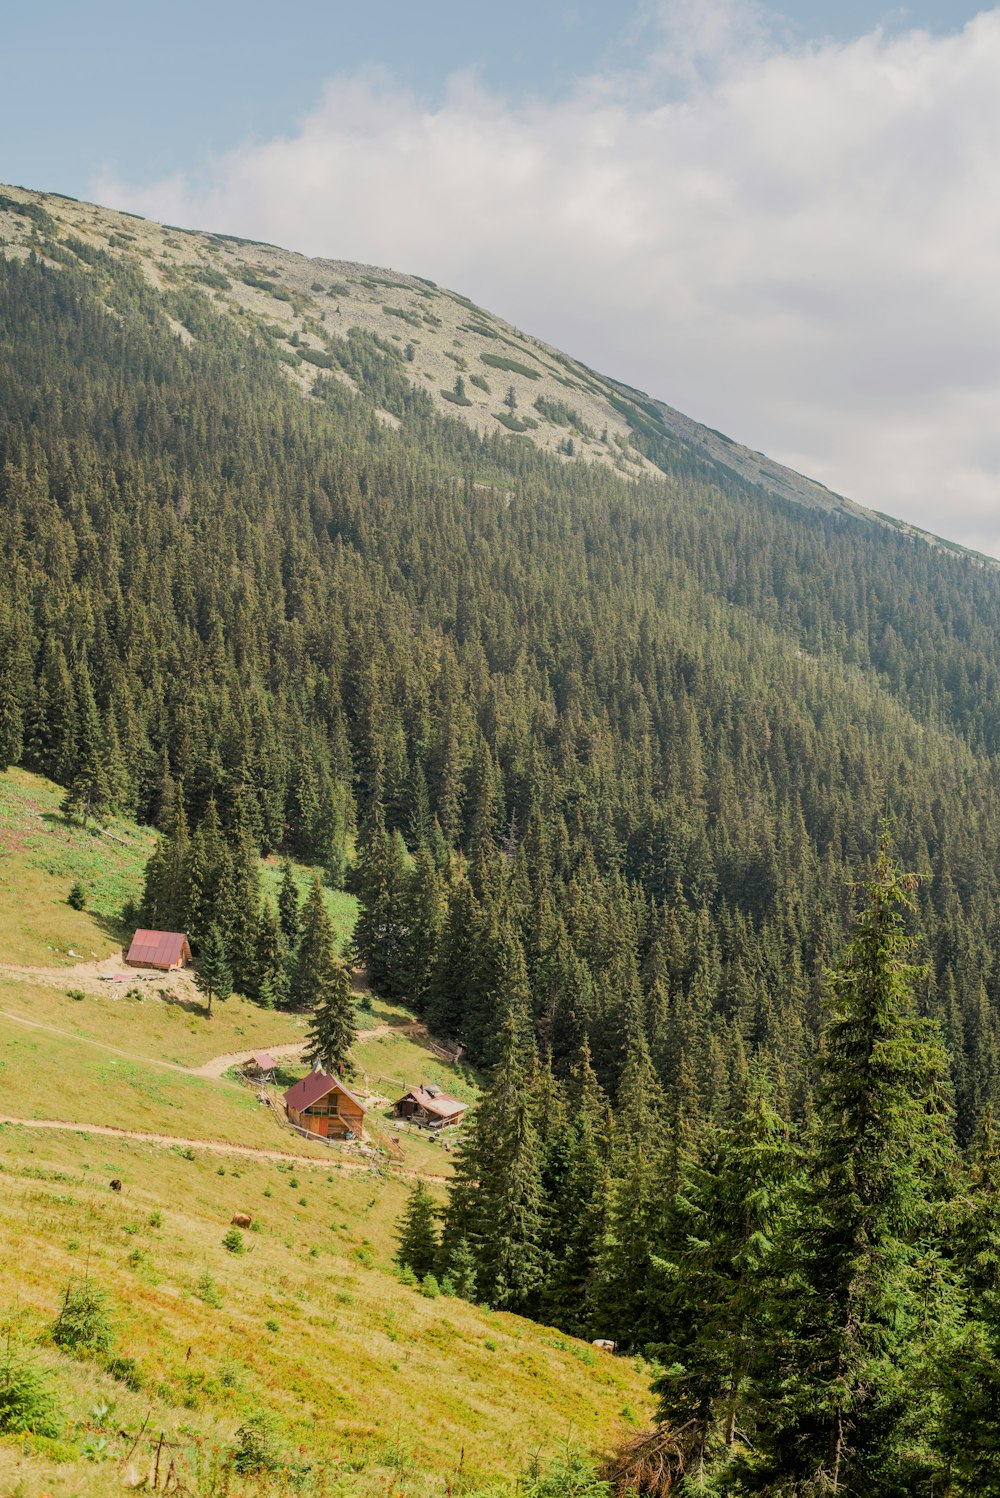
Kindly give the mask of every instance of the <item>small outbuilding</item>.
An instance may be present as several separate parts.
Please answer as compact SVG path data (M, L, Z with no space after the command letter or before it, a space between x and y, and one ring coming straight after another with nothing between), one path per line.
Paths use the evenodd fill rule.
M416 1087L399 1099L394 1106L394 1116L407 1119L422 1126L435 1129L460 1123L467 1108L467 1104L448 1097L437 1086L430 1085Z
M186 933L140 929L135 932L126 960L129 966L166 971L174 971L188 966L192 961L192 953Z
M283 1098L289 1119L296 1126L325 1138L338 1139L362 1138L364 1122L364 1105L339 1079L320 1070L315 1070L290 1088Z
M254 1054L243 1066L242 1070L245 1076L257 1082L273 1083L278 1064L277 1060L268 1052L259 1052Z

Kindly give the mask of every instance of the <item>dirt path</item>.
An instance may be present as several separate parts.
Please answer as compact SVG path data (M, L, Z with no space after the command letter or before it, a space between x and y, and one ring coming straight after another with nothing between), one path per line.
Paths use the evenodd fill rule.
M248 1050L218 1055L197 1066L188 1067L151 1056L144 1056L121 1049L106 1042L23 1016L11 1011L0 1010L0 1016L26 1026L91 1046L132 1061L202 1078L220 1080L230 1068L246 1063L257 1053L267 1052L276 1059L301 1055L307 1042L303 1040L271 1046L263 1044ZM388 1034L417 1034L426 1031L421 1022L409 1022L399 1025L384 1023L358 1032L357 1040L367 1040Z
M326 1159L284 1151L233 1144L221 1141L188 1138L95 1124L24 1118L0 1114L0 1125L12 1125L25 1128L91 1134L121 1138L168 1147L189 1148L219 1154L286 1162L328 1170L334 1164L346 1170L369 1172L390 1166L339 1158L332 1155ZM420 1174L400 1169L401 1174L426 1181L440 1182L449 1179L445 1176Z

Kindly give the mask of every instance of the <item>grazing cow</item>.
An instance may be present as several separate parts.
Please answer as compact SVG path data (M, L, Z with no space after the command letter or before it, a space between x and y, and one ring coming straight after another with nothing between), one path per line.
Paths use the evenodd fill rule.
M594 1339L591 1345L597 1348L612 1353L615 1351L615 1341L607 1339Z
M109 1182L109 1187L111 1191L120 1193L122 1189L122 1180L115 1178Z
M234 1214L231 1220L231 1224L239 1228L246 1229L250 1228L252 1221L251 1215L246 1213L239 1212Z

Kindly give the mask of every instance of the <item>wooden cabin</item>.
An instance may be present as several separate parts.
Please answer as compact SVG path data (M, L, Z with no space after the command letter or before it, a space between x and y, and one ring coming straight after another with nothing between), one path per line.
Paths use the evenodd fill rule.
M167 971L174 971L188 966L192 961L192 952L185 933L139 929L135 933L126 958L127 964L134 967Z
M433 1084L414 1088L394 1103L394 1116L407 1119L422 1126L436 1129L461 1122L468 1105L448 1097Z
M300 1080L285 1095L284 1100L289 1120L296 1126L325 1138L336 1139L363 1138L364 1107L358 1098L335 1077L318 1070Z

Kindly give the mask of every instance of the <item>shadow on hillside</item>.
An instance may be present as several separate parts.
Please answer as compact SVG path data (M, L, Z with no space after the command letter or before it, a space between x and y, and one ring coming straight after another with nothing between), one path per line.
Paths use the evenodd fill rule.
M200 998L192 998L182 997L170 988L155 991L158 998L166 1005L180 1009L187 1013L205 1016L207 1012L206 1002Z
M135 933L134 925L124 923L120 918L104 914L88 908L87 912L101 931L123 948L123 954L128 948Z

